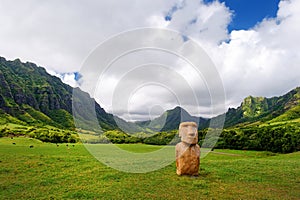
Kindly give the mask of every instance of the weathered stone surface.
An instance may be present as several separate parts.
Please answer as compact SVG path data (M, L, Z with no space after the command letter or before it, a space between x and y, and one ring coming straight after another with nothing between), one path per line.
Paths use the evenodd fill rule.
M182 142L184 142L188 144L197 144L198 142L198 127L196 123L194 122L182 122L179 126L179 137L180 137Z
M189 175L196 176L199 174L200 154L200 147L197 143L198 141L197 124L193 122L184 122L180 124L179 129L179 135L181 138L181 142L176 145L176 165L177 169L176 173L179 175Z
M176 173L179 175L190 175L197 176L199 171L200 155L200 148L198 144L196 144L190 145L183 142L182 142L176 145L176 165L177 169Z

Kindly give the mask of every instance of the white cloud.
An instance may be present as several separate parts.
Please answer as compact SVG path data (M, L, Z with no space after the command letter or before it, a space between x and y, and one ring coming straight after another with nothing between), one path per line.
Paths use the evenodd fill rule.
M173 29L177 30L190 37L197 39L201 43L205 45L208 43L217 44L222 41L228 38L227 27L231 20L232 13L225 5L224 3L220 3L217 1L212 2L212 3L207 5L200 1L186 1L188 0L182 2L179 9L173 13L171 23L167 26Z
M0 5L0 24L1 28L0 33L0 52L2 56L11 59L18 57L25 61L32 61L51 70L61 73L75 72L79 70L84 60L93 49L107 38L122 31L146 26L163 25L164 21L164 13L174 4L173 0L168 1L154 0L149 1L117 0L106 1L88 0L83 2L79 1L63 0L40 1L32 0L21 1L1 0Z
M300 1L292 0L294 1L280 1L279 8L276 18L270 19L265 19L255 27L249 30L242 30L230 32L230 42L221 44L218 49L214 49L211 53L216 61L223 79L229 103L232 106L237 106L245 96L251 95L256 96L266 96L270 97L276 95L281 95L293 88L300 85L300 69L298 65L300 62L300 48L298 40L300 33L300 8Z
M65 83L73 87L77 87L79 86L77 80L76 82L76 77L75 73L58 73L54 71L50 70L47 70L48 73L61 79L63 83Z
M298 39L300 32L300 1L294 0L281 0L276 18L265 19L250 30L238 30L228 33L227 27L231 20L232 12L222 3L216 1L208 5L196 0L174 0L170 1L152 0L144 1L122 0L103 1L89 0L85 2L66 0L38 1L34 0L20 1L1 0L0 7L0 55L10 59L20 58L24 61L31 61L46 68L65 82L73 86L78 86L73 72L79 71L82 64L89 54L97 45L113 35L120 32L141 27L163 27L176 30L198 42L205 49L216 65L224 84L227 100L226 105L235 107L239 105L243 98L248 95L261 96L267 96L280 95L295 87L300 85L300 70L298 65L300 61L300 49ZM163 108L170 108L177 103L167 90L158 90L153 87L148 87L132 96L131 108L137 119L145 119L152 107L161 104ZM193 86L202 99L201 115L209 116L210 110L207 106L211 103L204 82L189 73L188 66L177 59L164 55L155 61L170 66ZM110 76L107 76L106 89L95 96L105 109L112 110L111 105L112 92L117 85L121 74L126 70L126 65L148 62L159 57L153 56L143 58L143 56L124 59L120 65L116 64L114 70L110 71ZM172 88L176 88L178 95L187 95L186 90L182 85L175 82L168 82ZM198 109L190 102L183 102L187 109L192 112ZM154 74L150 77L153 82L161 80L163 78ZM136 81L144 76L139 74L130 81ZM150 98L149 93L155 98L158 94L161 99ZM164 19L169 13L170 21ZM117 111L121 117L121 109ZM172 73L166 74L172 77Z

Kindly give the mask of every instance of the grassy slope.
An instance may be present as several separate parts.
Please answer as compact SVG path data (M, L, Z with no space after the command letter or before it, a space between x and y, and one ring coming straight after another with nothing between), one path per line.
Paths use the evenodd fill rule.
M246 151L220 150L210 154L201 161L201 171L199 177L193 178L185 176L180 177L175 174L175 163L157 171L143 174L132 174L120 172L103 165L93 158L81 144L67 146L62 144L58 147L54 144L42 143L37 140L18 137L13 139L7 138L0 138L0 199L27 199L31 198L38 199L74 198L89 199L127 199L135 197L137 199L153 198L164 199L277 199L300 199L300 181L300 152L282 155L272 154L264 152ZM119 145L124 149L140 152L151 151L160 146L134 145ZM34 144L34 148L28 147Z

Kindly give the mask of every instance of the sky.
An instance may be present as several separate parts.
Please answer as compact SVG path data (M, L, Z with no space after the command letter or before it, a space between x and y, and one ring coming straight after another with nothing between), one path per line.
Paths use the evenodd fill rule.
M46 68L48 72L61 78L64 82L74 86L79 86L79 73L86 61L99 45L116 34L134 29L146 27L163 28L178 31L184 36L182 42L183 47L187 42L184 38L190 38L202 47L214 64L222 81L226 97L225 108L239 106L245 96L279 96L300 85L300 69L298 65L300 61L300 48L299 44L300 26L300 0L223 0L219 1L209 0L146 0L142 1L132 0L112 1L96 0L79 1L63 0L42 1L36 0L0 0L0 55L11 60L18 58L25 62L30 61ZM193 73L189 67L179 59L163 53L145 51L142 55L136 53L115 63L102 80L95 83L96 92L85 88L100 104L107 111L117 115L127 120L143 120L159 116L164 110L174 108L178 103L178 97L185 96L187 100L183 100L180 105L193 115L210 117L216 113L211 111L212 104L211 97L203 80L198 80L190 84L201 100L200 105L188 100L189 95L188 88L175 81L164 82L165 85L153 84L132 88L126 109L113 105L114 97L112 91L118 91L118 85L132 82L136 84L146 77L144 73L153 73L150 80L154 83L160 83L165 79L192 79ZM169 66L166 71L160 65L150 66L140 73L133 73L126 79L122 79L121 72L127 66L153 62L153 58L157 58L156 62ZM158 69L165 73L163 77L154 72ZM223 113L224 109L215 105L218 109L217 113Z
M257 23L261 22L264 18L275 18L278 10L278 5L280 1L281 0L226 0L222 0L219 2L224 2L226 6L230 8L233 12L232 20L228 27L229 32L230 31L235 30L242 30L240 29L246 30L254 27ZM205 0L206 3L210 3L214 1L211 0Z

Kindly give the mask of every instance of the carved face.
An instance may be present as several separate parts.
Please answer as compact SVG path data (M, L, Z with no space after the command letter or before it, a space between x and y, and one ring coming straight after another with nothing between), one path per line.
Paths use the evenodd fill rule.
M197 144L198 142L198 135L197 124L194 122L182 122L179 127L179 137L181 137L181 141L190 144Z

